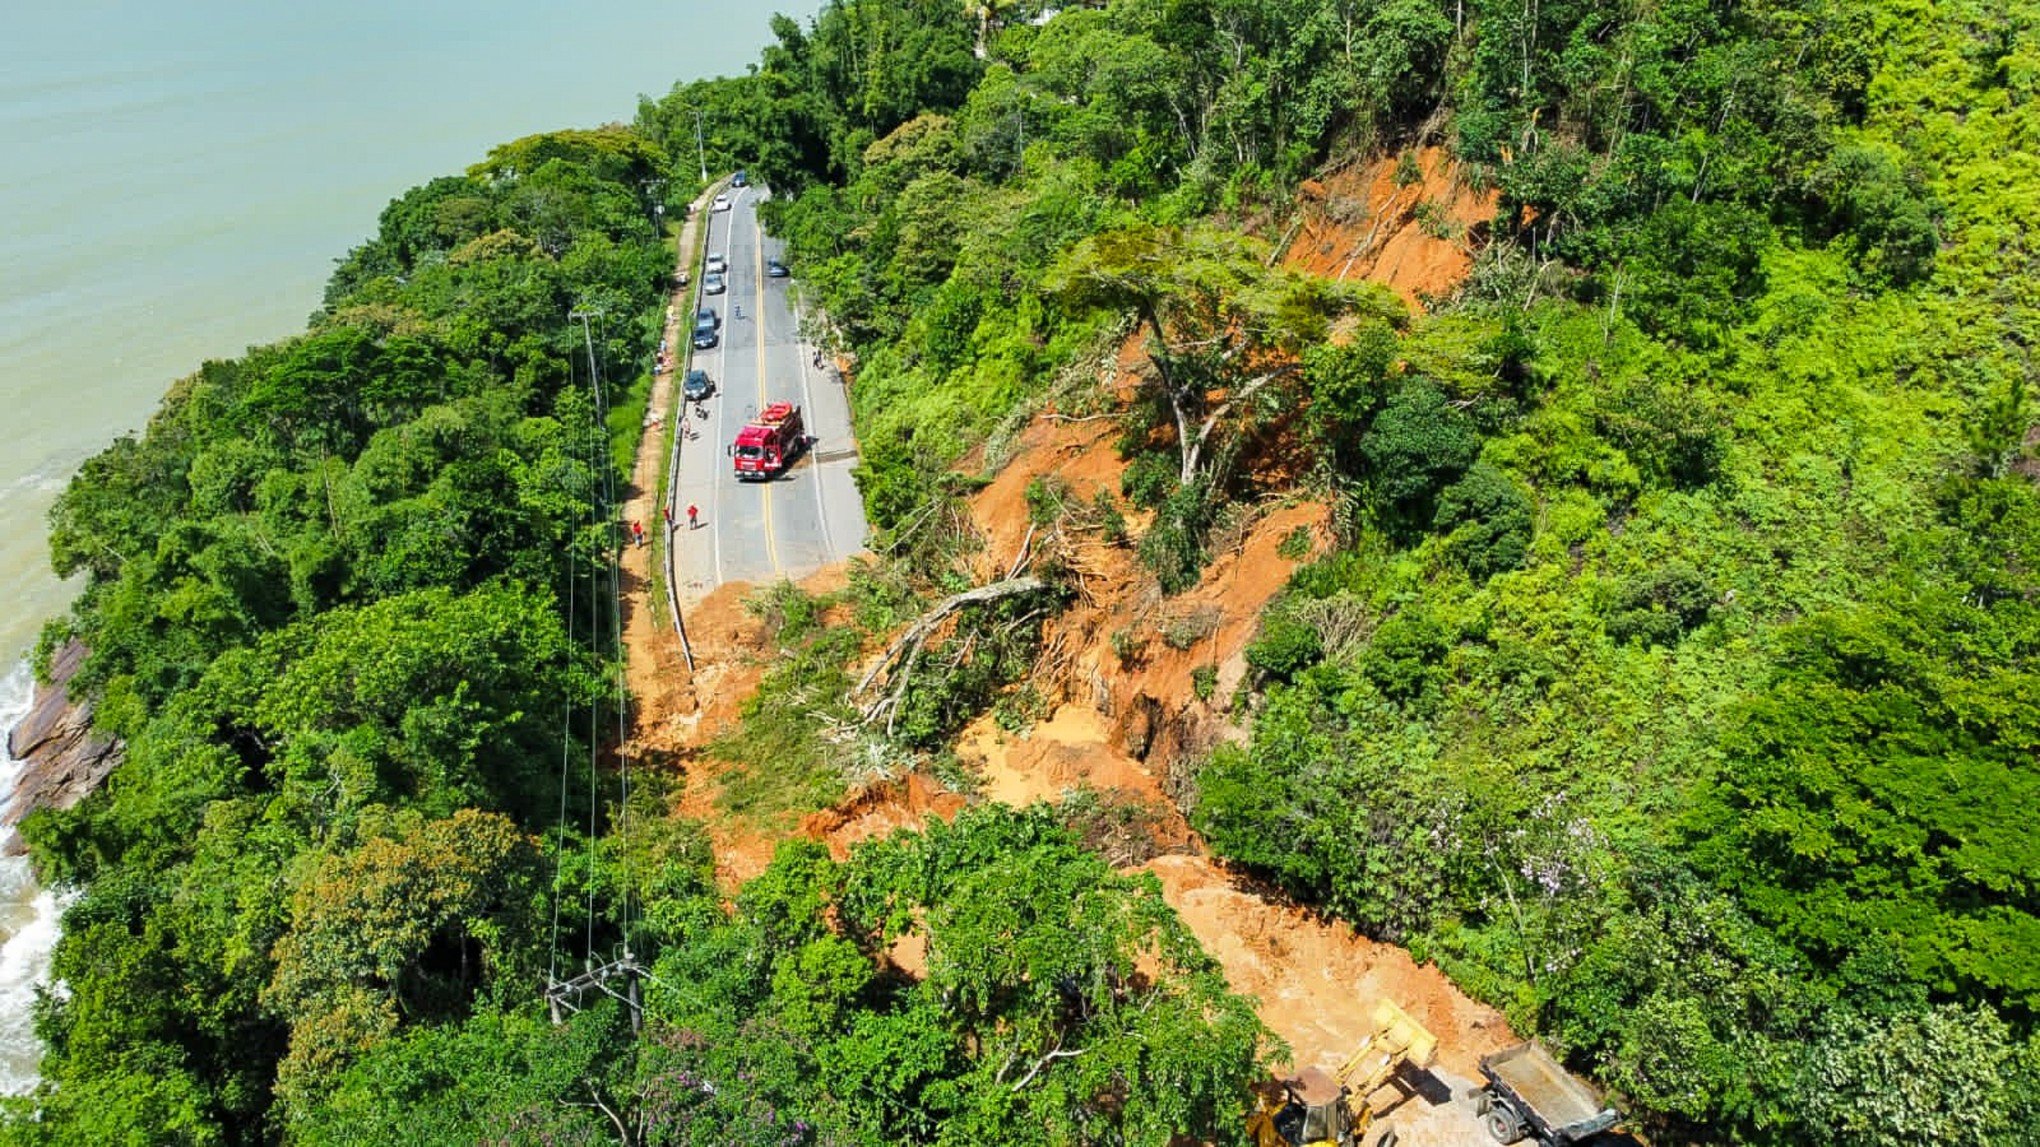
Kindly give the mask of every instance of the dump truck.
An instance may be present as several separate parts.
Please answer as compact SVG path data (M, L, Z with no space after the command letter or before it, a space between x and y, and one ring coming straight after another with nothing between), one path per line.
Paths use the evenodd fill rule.
M1330 1073L1314 1067L1257 1088L1258 1103L1248 1120L1247 1131L1256 1147L1358 1147L1376 1116L1368 1097L1405 1067L1426 1069L1435 1061L1438 1040L1393 1002L1378 1000L1371 1015L1372 1029L1342 1066Z
M776 402L767 406L739 431L729 451L734 460L735 477L740 480L769 480L784 471L808 444L800 407L790 402Z
M1494 1140L1506 1145L1530 1138L1543 1147L1562 1147L1589 1142L1621 1121L1620 1113L1604 1104L1598 1094L1570 1073L1539 1044L1533 1041L1483 1057L1479 1068L1487 1083L1477 1095L1478 1111Z

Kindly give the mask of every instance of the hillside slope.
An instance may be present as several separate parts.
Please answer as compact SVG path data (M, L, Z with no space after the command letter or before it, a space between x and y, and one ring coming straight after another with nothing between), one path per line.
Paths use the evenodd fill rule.
M2040 222L2040 15L2029 0L1757 0L1739 5L1283 0L962 6L947 0L832 0L807 24L780 17L756 67L643 102L636 125L527 137L391 203L302 336L200 368L140 434L88 462L52 514L51 554L87 587L48 645L76 636L92 651L72 684L125 752L100 791L21 826L41 877L75 889L40 1029L46 1084L0 1120L7 1142L1087 1143L1230 1142L1283 1034L1298 1058L1335 1056L1365 992L1395 994L1448 1038L1441 1079L1508 1037L1536 1034L1659 1143L2032 1145L2040 1134L2040 855L2024 811L2040 793L2040 515L2031 360ZM672 268L658 211L692 197L703 154L761 177L818 337L850 368L875 561L703 603L704 671L642 690L639 729L619 683L624 485ZM1449 1143L1464 1109L1426 1095L1396 1119Z
M802 271L856 362L867 502L921 604L1024 568L1052 575L1056 599L959 619L882 676L896 693L825 714L889 736L847 772L985 769L993 792L1042 795L1094 763L1110 787L1171 797L1218 856L1375 938L1406 945L1609 1088L1658 1142L2005 1142L2030 1133L2035 862L2000 794L2032 791L2032 726L2013 698L2030 683L2034 627L2030 254L2031 6L1770 1L1727 8L1396 4L1356 16L1319 3L1183 9L1126 1L1031 23L1032 5L988 18L977 76L884 91L836 68L828 29L782 36L762 82L820 91L797 139L757 129L756 145L801 192L782 211ZM1322 506L1281 564L1255 550L1249 586L1217 590L1259 510L1292 498ZM1072 450L1066 482L1031 447L1059 434ZM1959 1051L1927 1064L1908 1055L1925 1033ZM1206 713L1240 714L1245 741Z

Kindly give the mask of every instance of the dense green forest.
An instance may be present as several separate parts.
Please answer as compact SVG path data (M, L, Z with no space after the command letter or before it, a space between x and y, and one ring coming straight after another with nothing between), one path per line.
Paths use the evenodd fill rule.
M52 510L51 550L59 573L86 576L75 610L47 630L41 655L74 638L91 651L73 685L126 754L104 788L68 812L35 812L22 827L42 879L74 891L36 1023L47 1046L39 1090L5 1105L0 1141L76 1144L604 1142L726 1144L1139 1141L1230 1134L1264 1051L1264 1029L1163 902L1155 882L1118 876L1049 811L987 810L832 861L818 846L791 846L730 906L716 886L700 829L667 816L669 773L638 770L633 788L606 755L622 729L615 622L618 489L635 454L674 263L659 211L677 220L700 188L648 133L619 126L526 137L390 203L375 236L342 259L305 334L205 367L173 388L146 429L89 461ZM640 967L641 1014L593 991L555 1027L546 987L627 952ZM911 928L928 954L925 977L900 975L886 953Z
M1001 438L1131 333L1152 367L1124 426L1125 502L1154 513L1136 547L1167 590L1194 583L1221 507L1270 490L1267 450L1306 448L1301 493L1334 505L1337 547L1302 569L1264 621L1233 707L1252 737L1201 764L1188 808L1214 850L1373 935L1401 942L1567 1054L1660 1143L2040 1144L2040 836L2020 827L2037 789L2040 502L2030 436L2040 193L2040 8L1965 0L1793 0L1612 6L1565 0L1113 0L1098 6L833 0L807 25L782 17L755 68L645 100L632 127L530 137L401 197L340 267L306 333L180 382L146 430L90 461L52 513L52 556L88 588L51 637L87 643L86 689L128 757L101 794L24 826L41 873L77 889L41 1015L45 1082L3 1128L21 1142L1167 1143L1175 1133L1231 1142L1266 1035L1145 881L1114 875L1058 811L981 809L836 860L794 843L729 906L713 887L699 830L664 816L658 779L641 777L626 835L597 752L616 698L603 593L616 462L629 457L672 256L655 223L694 197L696 113L716 168L749 167L840 347L856 356L863 496L889 547L917 568L966 450ZM1464 288L1416 315L1381 291L1305 280L1270 259L1297 182L1333 160L1441 142L1502 204ZM647 966L643 1033L607 1004L554 1028L539 997L547 975L627 944ZM928 751L1011 675L1003 653L916 684L893 742ZM836 627L781 670L842 685L855 637ZM927 978L898 976L885 953L911 927L928 937ZM613 392L595 395L580 312Z
M776 218L857 362L864 493L874 520L910 532L954 486L946 467L1052 397L1069 400L1071 371L1133 330L1152 369L1124 437L1126 500L1156 513L1138 548L1165 589L1193 583L1220 505L1269 490L1258 452L1307 442L1315 464L1302 489L1335 504L1339 546L1304 570L1265 620L1236 708L1254 735L1204 764L1191 811L1213 848L1376 935L1408 944L1613 1090L1657 1142L2036 1143L2040 855L2025 815L2036 792L2039 503L2031 452L2040 11L2023 3L1785 0L1740 4L1125 2L1046 13L1048 4L843 3L806 29L787 20L750 76L687 86L641 109L640 126L676 147L702 109L720 146L785 190ZM1326 162L1428 142L1444 144L1501 202L1469 282L1426 312L1269 269L1294 182Z

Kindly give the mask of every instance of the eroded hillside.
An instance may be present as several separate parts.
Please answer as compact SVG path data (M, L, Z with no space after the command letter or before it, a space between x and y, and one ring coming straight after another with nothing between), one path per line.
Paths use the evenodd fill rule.
M1018 569L1054 566L1074 589L1068 604L1041 621L1040 651L1028 671L1002 690L1007 703L968 722L948 745L958 765L944 781L924 766L863 780L827 808L755 816L729 807L727 765L707 745L741 733L743 702L775 657L773 623L756 587L728 585L690 611L688 624L698 664L691 683L663 660L638 686L643 750L677 759L686 779L677 811L709 826L719 875L732 894L759 873L787 834L824 842L839 859L858 845L983 802L1061 805L1087 841L1123 872L1150 874L1234 987L1257 998L1260 1018L1288 1047L1295 1066L1336 1067L1368 1031L1375 1000L1393 999L1443 1040L1429 1087L1374 1096L1407 1144L1455 1144L1479 1132L1466 1098L1480 1056L1516 1041L1500 1014L1465 997L1439 969L1280 898L1210 857L1183 814L1194 767L1217 742L1243 739L1250 670L1244 656L1265 611L1296 569L1331 545L1327 505L1299 492L1276 492L1234 508L1212 537L1209 560L1194 586L1166 594L1131 546L1153 515L1127 506L1121 522L1103 523L1099 506L1121 504L1123 413L1151 368L1132 337L1071 395L1079 414L1049 405L994 450L974 454L958 468L987 478L967 499L970 576L981 585ZM1359 167L1305 187L1287 260L1310 275L1383 281L1415 305L1449 292L1471 265L1470 247L1493 210L1494 195L1466 188L1436 148ZM837 568L801 583L804 593L825 600L849 584ZM913 973L920 944L910 933L894 948L894 963ZM849 624L849 606L829 606L823 624ZM1438 234L1426 205L1433 205L1454 228ZM1414 164L1424 174L1405 188L1395 178ZM1271 472L1271 490L1294 478Z

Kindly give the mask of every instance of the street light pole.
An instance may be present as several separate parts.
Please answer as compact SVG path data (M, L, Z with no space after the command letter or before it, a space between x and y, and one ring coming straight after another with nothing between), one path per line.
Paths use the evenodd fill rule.
M703 141L702 114L699 109L692 109L696 124L697 144L698 157L700 165L700 176L701 182L705 187L708 182L708 174L705 161L705 149Z

